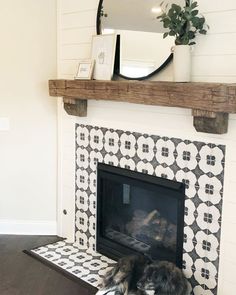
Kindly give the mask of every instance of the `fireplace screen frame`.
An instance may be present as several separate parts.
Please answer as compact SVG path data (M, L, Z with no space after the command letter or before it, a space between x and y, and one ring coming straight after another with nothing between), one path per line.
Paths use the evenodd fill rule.
M184 223L184 213L185 205L184 207L185 197L185 184L175 181L173 181L163 178L134 171L123 168L113 166L102 163L98 163L97 168L97 198L96 231L96 251L111 258L115 260L127 255L141 254L135 250L111 240L107 237L104 237L102 233L102 210L103 206L102 187L102 182L104 177L108 176L110 178L112 175L114 177L119 176L128 178L132 181L143 181L144 186L157 185L168 189L176 192L175 198L177 201L177 228L176 251L176 259L175 264L180 268L182 268L183 245Z

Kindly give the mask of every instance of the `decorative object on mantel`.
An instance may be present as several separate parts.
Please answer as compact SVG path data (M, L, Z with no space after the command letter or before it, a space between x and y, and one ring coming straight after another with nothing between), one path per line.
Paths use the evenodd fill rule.
M106 100L150 105L174 107L188 108L193 110L194 122L195 129L200 132L219 134L227 133L228 125L228 113L236 113L236 84L216 83L200 83L196 82L184 83L165 82L149 81L145 82L135 81L113 81L57 80L49 80L49 92L51 96L64 98L65 108L68 114L82 117L87 116L87 100L91 99L100 100Z
M79 61L77 72L75 78L75 79L90 80L92 77L94 66L94 60L90 60L90 59L88 60L83 60Z
M173 62L174 80L176 82L187 82L191 81L191 53L192 47L188 45L177 45L179 46L174 46L172 47L173 57Z
M111 80L113 76L115 59L116 44L117 40L117 35L115 34L108 34L106 35L94 35L92 41L92 47L91 58L95 60L94 76L93 77L94 79L107 80Z
M168 11L168 3L163 10L164 12L160 16L156 17L163 23L163 27L169 30L163 34L164 39L168 36L175 36L175 46L173 50L174 56L174 78L175 82L189 82L191 77L191 45L197 44L194 40L197 34L206 34L209 27L206 25L204 16L199 16L198 3L191 0L185 3L187 4L183 7L173 3Z

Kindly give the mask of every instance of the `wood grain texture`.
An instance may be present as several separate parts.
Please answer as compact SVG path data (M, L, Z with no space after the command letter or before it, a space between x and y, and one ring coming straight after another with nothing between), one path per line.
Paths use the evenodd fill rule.
M78 99L85 99L106 100L142 104L162 106L188 108L192 109L205 110L210 112L223 113L236 113L236 84L212 83L184 83L164 82L150 81L146 82L134 81L96 81L92 80L88 81L72 80L49 80L49 92L51 96Z
M215 118L216 118L217 114L216 112L209 111L205 110L201 110L195 109L193 110L192 111L192 116L197 117Z

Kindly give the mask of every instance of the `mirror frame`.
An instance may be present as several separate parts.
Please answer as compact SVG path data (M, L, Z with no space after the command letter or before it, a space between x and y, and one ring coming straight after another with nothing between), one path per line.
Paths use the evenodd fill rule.
M119 70L120 70L119 67L114 66L114 74L115 74L120 77L129 80L143 80L148 79L162 71L173 59L173 53L171 53L165 61L155 70L149 74L145 76L141 77L129 77L121 74ZM101 30L100 13L102 8L103 0L99 0L99 2L97 12L97 16L96 25L97 35L101 35ZM189 0L185 0L186 5L188 6L190 2Z

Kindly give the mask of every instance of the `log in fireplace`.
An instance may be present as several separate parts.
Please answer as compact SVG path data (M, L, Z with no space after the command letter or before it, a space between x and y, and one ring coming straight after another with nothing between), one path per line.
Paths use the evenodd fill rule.
M116 260L125 255L142 253L155 260L167 260L175 263L178 267L182 267L183 238L184 218L185 184L154 176L104 164L98 162L97 181L97 233L96 250L101 253Z

